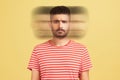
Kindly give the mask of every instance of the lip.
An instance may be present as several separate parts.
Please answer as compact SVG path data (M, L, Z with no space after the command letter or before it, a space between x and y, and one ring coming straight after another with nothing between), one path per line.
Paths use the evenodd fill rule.
M58 30L58 32L62 32L60 31L66 32L63 30Z

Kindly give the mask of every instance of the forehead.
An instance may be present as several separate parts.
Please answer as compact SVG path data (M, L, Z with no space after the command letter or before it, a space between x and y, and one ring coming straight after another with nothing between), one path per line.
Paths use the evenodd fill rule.
M66 14L54 14L56 15L51 15L51 19L54 20L69 20L70 19L70 15Z

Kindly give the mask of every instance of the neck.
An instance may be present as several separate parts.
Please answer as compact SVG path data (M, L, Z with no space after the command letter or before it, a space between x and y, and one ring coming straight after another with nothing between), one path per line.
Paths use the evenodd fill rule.
M71 39L66 38L66 37L61 39L54 37L53 36L52 42L57 46L61 46L66 45L69 41Z

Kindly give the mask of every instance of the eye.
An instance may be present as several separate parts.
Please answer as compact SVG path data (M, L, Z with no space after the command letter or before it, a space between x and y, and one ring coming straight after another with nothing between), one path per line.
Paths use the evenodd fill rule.
M67 23L67 21L62 21L62 23Z
M58 20L54 20L53 23L58 23L59 21Z

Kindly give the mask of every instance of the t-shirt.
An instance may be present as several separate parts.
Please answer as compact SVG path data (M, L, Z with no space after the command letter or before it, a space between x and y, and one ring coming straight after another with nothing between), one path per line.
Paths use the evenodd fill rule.
M92 66L89 54L88 55L88 51L86 47L80 43L76 42L72 40L69 40L69 41L66 45L62 46L57 46L53 44L51 40L49 40L45 42L37 45L34 47L30 60L27 68L30 70L34 69L35 70L39 71L40 73L40 77L41 79L39 80L78 80L79 77L81 73L82 72L90 69Z

